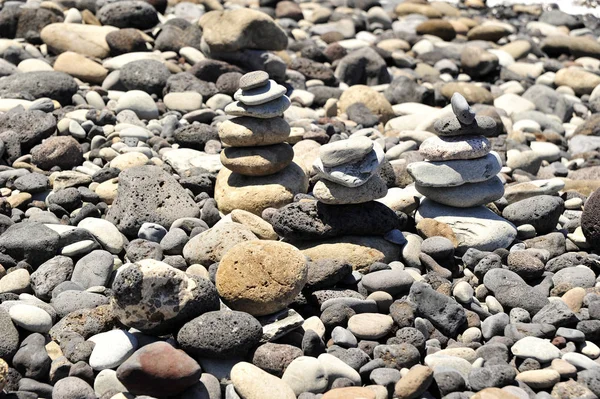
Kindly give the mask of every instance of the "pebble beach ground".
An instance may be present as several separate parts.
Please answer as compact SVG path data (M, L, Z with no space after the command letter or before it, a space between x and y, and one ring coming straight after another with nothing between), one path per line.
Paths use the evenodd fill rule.
M8 1L0 9L0 399L545 399L600 398L600 20L586 12L585 2L537 5L469 0L451 3L421 0L226 1L102 0Z

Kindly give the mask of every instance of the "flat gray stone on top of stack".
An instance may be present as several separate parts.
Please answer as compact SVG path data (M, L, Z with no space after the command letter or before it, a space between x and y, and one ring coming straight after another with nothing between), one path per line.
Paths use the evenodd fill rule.
M498 200L504 195L504 185L497 175L503 166L498 154L491 151L491 144L485 136L493 135L496 130L496 124L493 118L486 116L476 116L462 95L456 92L451 100L454 115L437 120L433 126L438 136L425 140L418 151L425 157L426 161L412 163L408 167L408 173L414 178L416 190L430 200L450 207L465 208L479 206Z

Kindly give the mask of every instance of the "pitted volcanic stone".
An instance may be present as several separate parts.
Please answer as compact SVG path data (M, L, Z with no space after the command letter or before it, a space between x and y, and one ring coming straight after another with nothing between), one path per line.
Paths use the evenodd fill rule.
M266 71L256 71L250 72L242 76L239 81L239 88L243 90L248 90L265 85L269 79L269 75Z
M56 129L56 119L50 114L37 110L28 111L14 113L5 113L0 116L0 138L4 143L6 150L6 154L10 162L15 160L23 154L28 152L36 145L53 134ZM11 78L7 76L5 79ZM16 74L15 76L22 74Z
M182 186L168 173L158 166L144 166L132 167L119 175L119 183L117 197L115 201L108 211L106 219L117 226L122 233L129 236L135 236L144 222L156 223L168 229L175 220L185 217L196 217L199 212L198 207Z
M219 306L219 299L215 288L211 282L202 278L189 275L162 262L150 259L146 259L123 267L117 275L112 285L114 295L112 302L115 314L124 325L138 329L146 333L155 334L163 334L173 331L186 322L208 311L218 310Z
M247 176L267 176L279 172L289 165L292 161L294 156L294 152L291 146L286 143L281 143L268 146L254 147L229 147L224 149L221 153L220 158L223 166L234 172Z
M219 137L224 144L234 147L244 147L263 146L282 143L286 141L290 134L290 125L282 118L259 119L248 117L239 117L222 122L219 126L218 131Z
M495 120L488 116L480 115L482 116L476 116L473 123L469 124L462 124L456 116L451 116L438 119L434 124L434 128L439 136L471 136L473 135L488 136L494 135L497 131L497 126Z
M533 226L538 234L545 234L554 230L564 209L564 202L562 198L554 196L545 195L541 195L522 200L509 205L502 211L502 216L517 226L525 224L529 224Z
M283 207L276 211L271 220L275 232L286 239L295 240L312 240L345 235L381 235L391 230L403 228L402 222L396 213L382 203L373 201L355 205L329 205L315 201L296 202Z
M220 262L216 277L216 284L219 294L224 302L233 309L243 311L258 316L270 314L281 310L294 301L307 281L307 264L305 256L293 246L282 242L270 241L251 241L238 244L227 252Z
M499 173L502 167L502 163L498 154L493 152L481 158L466 160L420 162L414 162L408 165L407 171L419 186L438 187L444 187L459 186L466 183L471 183L482 182L490 179Z
M227 358L245 357L251 349L258 344L262 336L262 327L258 320L246 313L242 312L225 310L208 312L186 323L180 330L177 336L177 341L183 350L194 356L222 359Z
M0 95L15 93L23 93L36 99L45 98L50 98L55 100L64 105L71 104L72 96L78 91L78 86L74 78L66 73L53 71L34 71L32 72L23 72L4 77L0 82ZM61 26L65 24L55 24ZM64 27L61 33L64 33ZM51 116L49 113L45 115Z
M427 139L422 143L419 149L420 154L428 160L433 161L459 160L462 159L473 159L482 157L488 154L491 150L491 144L488 139L482 136L464 136L442 137L435 136Z

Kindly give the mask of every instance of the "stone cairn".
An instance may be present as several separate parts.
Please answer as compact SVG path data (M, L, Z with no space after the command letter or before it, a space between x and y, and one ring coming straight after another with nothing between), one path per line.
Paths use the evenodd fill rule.
M379 175L380 165L384 158L384 152L379 144L363 136L339 141L324 145L320 149L319 156L315 161L313 166L319 178L313 189L313 196L322 203L333 205L350 204L360 204L384 197L387 193L387 185Z
M383 149L379 144L366 137L356 137L323 145L313 167L318 179L313 188L312 195L316 200L304 199L285 206L275 211L269 219L275 231L286 240L295 242L298 247L309 250L305 254L312 258L343 258L346 254L325 253L317 249L321 243L327 245L329 238L339 243L347 244L346 250L351 252L353 247L374 246L383 253L392 253L399 248L396 244L403 244L405 240L400 230L404 226L401 216L383 204L375 200L384 197L388 192L386 183L380 176L380 167L384 157ZM359 262L351 265L358 271L369 266L373 261L364 264Z
M226 114L238 117L223 122L219 127L219 138L227 146L221 153L220 158L227 174L220 173L216 181L215 198L222 212L228 213L234 209L244 209L259 215L263 209L270 207L280 207L292 201L294 195L300 192L306 192L307 178L298 166L292 163L294 153L291 145L286 142L290 133L290 125L281 117L290 104L290 100L285 94L287 89L270 78L265 71L255 71L243 75L239 82L239 89L234 95L235 102L228 105L225 109ZM244 197L246 201L250 197L261 197L262 202L258 208L246 209L244 205ZM269 185L279 188L260 190L254 188Z
M426 160L408 165L408 172L414 178L416 190L430 200L448 206L458 208L469 208L487 204L501 198L504 194L504 185L497 175L501 171L502 163L498 154L491 151L491 144L485 136L492 135L496 129L496 124L493 118L486 116L476 116L464 97L457 92L452 96L451 103L454 115L437 120L433 126L438 136L427 139L422 144L419 150Z

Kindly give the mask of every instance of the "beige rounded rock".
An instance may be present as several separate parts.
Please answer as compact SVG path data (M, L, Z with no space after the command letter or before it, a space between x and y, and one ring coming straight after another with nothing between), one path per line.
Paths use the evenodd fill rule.
M64 72L74 77L86 82L98 84L102 83L109 71L101 65L87 58L83 55L70 51L68 51L58 56L54 64L54 70L57 71Z
M396 115L395 114L390 103L383 94L376 91L371 87L363 85L354 85L343 92L338 102L338 111L340 114L346 112L347 108L356 103L362 103L374 113L379 116L381 121L385 123Z
M89 24L76 24L54 23L44 27L41 31L40 35L42 40L52 52L57 54L67 51L72 51L80 54L102 59L108 57L110 50L105 38L107 34L119 29L111 26L97 26Z
M105 202L106 204L111 205L114 201L116 199L118 186L118 178L114 178L103 182L98 185L95 189L95 193L99 196L101 201Z
M327 204L357 204L372 201L384 197L387 193L387 184L376 174L364 184L357 187L348 187L323 179L319 180L315 185L313 189L313 195L320 201Z
M560 375L558 371L551 369L542 369L540 370L531 370L520 373L516 376L516 380L522 382L526 384L530 387L535 390L543 389L552 387L560 381Z
M229 120L223 122L219 125L218 132L220 138L224 144L234 147L246 147L263 146L277 144L285 142L289 136L291 130L289 124L282 118L259 119L247 117L240 117Z
M291 163L294 156L294 152L289 144L285 143L275 144L275 145L256 147L229 147L224 149L220 155L220 159L223 166L234 172L247 176L267 176L281 171Z
M519 399L517 396L513 395L506 391L499 388L487 388L480 391L470 398L473 399Z
M5 387L6 381L8 377L9 368L7 363L2 359L0 359L0 392Z
M205 266L209 266L215 262L219 262L226 253L237 244L244 242L258 239L249 228L238 223L219 223L211 228L195 236L187 242L183 249L183 257L191 264L197 263Z
M376 340L388 334L391 330L394 323L392 318L388 315L373 313L360 313L362 314L357 314L351 317L348 322L348 330L359 339Z
M296 396L290 386L280 379L247 362L238 362L231 370L231 380L236 391L243 399L296 399Z
M121 170L125 170L136 166L140 166L144 165L148 162L149 158L142 153L138 152L131 152L127 153L121 154L116 157L110 162L110 166Z
M216 287L223 301L233 309L246 312L255 316L267 315L279 311L292 303L306 283L308 270L306 258L300 251L293 246L282 242L270 241L252 241L238 244L229 250L221 260L219 266L216 277Z
M231 212L231 217L232 221L242 224L249 228L258 238L266 240L277 240L279 236L274 232L272 225L258 216L249 212L240 209L236 209Z
M295 195L299 193L306 193L308 186L308 179L302 169L296 164L292 162L288 167L273 175L257 177L240 175L224 168L219 173L216 180L214 197L217 202L220 211L227 214L236 209L241 209L260 216L263 210L270 207L279 208L292 202Z
M368 388L364 387L346 387L344 388L339 388L333 389L325 393L322 397L322 399L376 399L376 395L374 391Z
M409 370L407 374L400 379L396 384L395 389L395 397L399 399L409 399L416 398L423 394L426 391L433 380L433 370L427 366L417 365Z
M304 254L314 261L322 259L337 259L351 265L353 269L358 271L365 270L375 262L381 262L388 263L400 259L400 247L380 237L372 236L343 236L321 241L314 241L297 244Z

